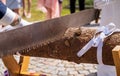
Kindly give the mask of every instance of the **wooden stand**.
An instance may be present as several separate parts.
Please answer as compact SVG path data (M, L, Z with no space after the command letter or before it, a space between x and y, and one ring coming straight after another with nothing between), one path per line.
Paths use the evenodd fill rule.
M31 73L27 72L28 68L28 66L30 58L29 56L22 56L20 57L20 61L19 65L15 59L14 59L13 55L8 56L2 58L2 59L4 63L4 64L7 68L11 76L48 76L50 75L46 75L41 73ZM120 46L116 46L112 51L113 59L114 59L114 63L116 68L117 76L120 76Z
M10 76L50 76L42 73L30 73L26 70L28 70L28 66L30 58L29 56L21 56L20 59L20 63L17 63L17 62L13 56L12 55L8 56L2 58L4 64L8 70L10 74Z
M116 69L117 75L118 76L120 76L120 46L116 46L112 51L114 61Z

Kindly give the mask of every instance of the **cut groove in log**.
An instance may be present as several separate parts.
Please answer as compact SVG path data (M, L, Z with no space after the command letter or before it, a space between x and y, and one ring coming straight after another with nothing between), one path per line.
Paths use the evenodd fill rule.
M52 42L47 45L38 47L38 48L30 50L29 52L25 51L27 52L21 52L21 54L26 55L39 57L54 58L66 60L71 61L78 63L97 63L96 54L96 50L98 50L94 47L93 47L85 54L81 57L77 57L77 53L81 48L85 46L90 39L94 36L96 28L84 27L83 27L79 29L77 28L72 28L68 30L63 38L57 41ZM113 34L109 37L105 39L103 49L103 60L104 64L113 65L114 65L113 59L112 56L112 50L115 46L120 44L120 33L115 33Z

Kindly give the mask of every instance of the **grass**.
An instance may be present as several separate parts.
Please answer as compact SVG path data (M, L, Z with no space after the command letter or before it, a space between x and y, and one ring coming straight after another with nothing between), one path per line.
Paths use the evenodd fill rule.
M25 19L29 21L32 22L32 21L42 21L42 20L45 20L45 14L39 10L37 9L37 0L32 0L31 14L32 14L32 17L28 19L23 17ZM69 10L69 0L63 0L63 3L62 6L63 6L62 12L61 12L61 16L67 15L67 14L70 14L70 10ZM86 0L85 3L86 4L86 9L89 6L91 7L93 5L93 0ZM76 3L76 6L78 3ZM77 1L78 2L78 1ZM78 11L78 10L77 11ZM21 15L22 15L22 14Z

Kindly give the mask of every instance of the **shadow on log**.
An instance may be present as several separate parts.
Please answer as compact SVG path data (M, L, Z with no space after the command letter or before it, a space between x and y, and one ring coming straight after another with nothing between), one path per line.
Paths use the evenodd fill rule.
M90 27L83 27L79 28L71 28L67 30L64 37L59 40L53 42L43 46L39 46L38 48L33 49L29 51L20 52L22 53L20 54L32 56L39 57L54 58L59 59L71 61L78 63L97 63L96 52L97 48L93 47L86 53L81 57L77 57L77 53L81 48L85 46L90 39L94 36L96 28ZM120 44L120 33L115 33L109 37L105 39L103 49L103 60L104 64L113 65L114 65L113 59L112 56L112 50L115 46Z

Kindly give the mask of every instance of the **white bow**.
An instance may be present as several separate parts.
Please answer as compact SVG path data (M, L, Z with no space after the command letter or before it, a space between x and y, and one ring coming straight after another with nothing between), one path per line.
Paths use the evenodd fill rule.
M109 36L113 33L114 33L116 29L115 24L111 23L105 26L103 26L99 29L97 31L93 38L77 53L78 58L79 57L80 57L84 54L92 47L97 47L97 60L99 64L103 64L102 59L102 48L104 39Z

